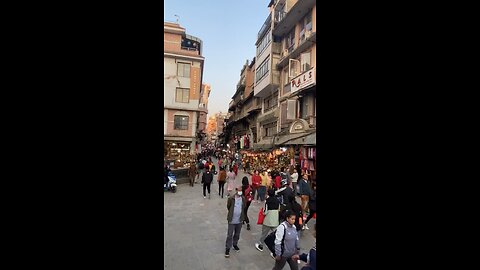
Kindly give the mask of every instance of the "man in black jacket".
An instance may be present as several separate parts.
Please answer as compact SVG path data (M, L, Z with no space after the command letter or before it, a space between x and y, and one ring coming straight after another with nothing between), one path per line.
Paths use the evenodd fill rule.
M204 199L206 198L206 189L208 189L208 195L210 200L210 187L213 180L213 175L208 167L205 169L205 173L203 173L202 178L203 187L203 191Z

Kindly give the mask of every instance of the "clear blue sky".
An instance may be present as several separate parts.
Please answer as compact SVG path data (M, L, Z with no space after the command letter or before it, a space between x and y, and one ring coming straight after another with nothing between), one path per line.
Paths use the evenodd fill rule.
M247 59L250 61L255 57L256 49L255 45L257 34L268 16L268 8L269 0L244 0L240 1L222 0L164 0L164 20L176 22L177 17L173 16L178 14L180 25L185 28L187 34L200 38L203 42L202 52L205 59L203 82L211 85L211 92L208 107L209 115L219 112L227 112L229 103L235 91L240 78L240 71Z

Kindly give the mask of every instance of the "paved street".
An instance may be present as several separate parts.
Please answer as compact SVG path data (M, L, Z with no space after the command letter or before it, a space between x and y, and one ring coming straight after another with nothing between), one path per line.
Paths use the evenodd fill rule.
M263 204L257 203L252 203L248 211L251 225L251 231L246 230L246 224L242 227L239 243L240 253L235 252L232 248L229 259L224 257L227 228L227 221L226 196L222 199L218 194L217 176L213 178L211 199L204 199L200 179L194 187L184 184L179 185L177 193L164 192L164 209L165 213L164 220L164 269L179 270L191 269L196 270L256 270L273 269L274 261L269 255L268 247L264 247L264 251L260 252L253 246L261 232L261 225L257 225L258 212ZM314 240L312 233L316 220L312 219L309 223L311 230L304 230L300 238L301 252L307 252L313 246ZM240 170L236 180L237 185L241 185L241 180L245 174ZM288 263L283 269L289 269ZM305 263L301 262L300 268Z

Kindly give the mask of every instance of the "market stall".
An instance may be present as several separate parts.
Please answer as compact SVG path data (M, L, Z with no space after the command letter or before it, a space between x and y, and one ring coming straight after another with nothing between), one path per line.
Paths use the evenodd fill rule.
M191 142L168 141L164 141L164 154L165 160L170 167L175 168L185 168L189 166L192 161L192 156L190 153L190 146Z

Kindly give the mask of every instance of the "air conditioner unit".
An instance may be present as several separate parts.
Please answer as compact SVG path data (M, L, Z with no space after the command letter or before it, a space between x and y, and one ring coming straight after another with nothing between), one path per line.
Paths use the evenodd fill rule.
M310 30L306 32L305 35L306 39L308 39L311 35L311 30Z
M284 56L284 57L288 55L288 49L284 49L282 56Z

